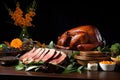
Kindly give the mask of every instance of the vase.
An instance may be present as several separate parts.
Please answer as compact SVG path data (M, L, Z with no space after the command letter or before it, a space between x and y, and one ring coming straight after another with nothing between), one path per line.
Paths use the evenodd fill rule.
M22 27L22 30L19 37L20 37L21 41L22 40L25 38L29 38L30 36L28 32L27 27Z

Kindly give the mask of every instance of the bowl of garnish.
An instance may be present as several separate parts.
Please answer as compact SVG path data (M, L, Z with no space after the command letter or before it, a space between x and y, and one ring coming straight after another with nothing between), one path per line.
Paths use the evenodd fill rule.
M99 62L99 64L100 68L104 71L114 71L116 66L116 62L112 61L103 61Z

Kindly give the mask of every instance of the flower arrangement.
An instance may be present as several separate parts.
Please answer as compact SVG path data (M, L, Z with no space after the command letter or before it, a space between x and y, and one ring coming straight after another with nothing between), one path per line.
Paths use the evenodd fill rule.
M24 37L25 38L29 38L31 36L28 34L27 27L33 27L34 25L32 23L33 19L32 18L37 14L35 13L36 7L36 1L34 0L33 1L32 5L31 5L28 7L26 12L25 12L22 10L19 2L16 3L16 9L14 11L9 8L7 8L10 16L12 17L10 18L14 21L14 25L16 26L20 26L22 29L22 30L19 37L22 41Z
M35 0L34 0L31 6L29 6L28 10L27 8L27 13L24 13L22 10L20 6L20 4L21 3L17 2L15 11L13 11L9 8L8 7L9 15L10 15L12 20L13 20L15 25L17 26L24 27L30 27L34 25L32 23L33 19L32 18L36 15L35 10L36 5L34 4L36 4Z

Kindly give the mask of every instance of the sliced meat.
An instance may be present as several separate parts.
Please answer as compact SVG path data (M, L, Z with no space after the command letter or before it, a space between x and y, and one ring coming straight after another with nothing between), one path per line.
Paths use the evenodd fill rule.
M53 57L53 59L57 58L61 55L60 51L56 51L56 53Z
M50 49L46 48L45 49L44 51L39 58L35 59L35 62L40 62L38 61L42 60L43 57L48 53Z
M34 60L34 56L36 56L41 50L41 48L39 48L37 49L29 55L24 59L23 58L23 63L27 64L33 62Z
M63 60L64 62L64 59L68 56L63 52L61 50L61 56L58 58L51 60L49 63L56 65L62 62Z
M37 59L42 55L45 50L44 48L41 48L41 50L34 58L35 63L36 62L36 58Z
M35 51L36 49L34 46L32 50L31 48L31 50L27 52L19 58L20 61L24 59L26 58L24 57L26 57Z
M34 60L34 58L37 54L38 56L38 54L42 49L43 48L39 48L35 50L32 54L28 56L28 60L32 60L30 59Z
M50 49L48 53L42 58L42 61L45 62L54 56L54 55L56 51L55 49Z

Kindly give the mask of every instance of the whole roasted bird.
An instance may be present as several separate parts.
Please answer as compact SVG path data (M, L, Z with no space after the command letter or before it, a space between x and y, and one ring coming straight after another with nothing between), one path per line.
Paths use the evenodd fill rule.
M75 28L68 30L62 34L62 35L58 37L58 40L56 46L58 48L64 49L79 50L91 50L97 47L97 46L101 46L105 43L104 42L100 33L98 29L99 28L94 27L96 26L88 25L82 25L84 26L79 26Z

